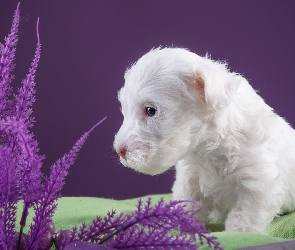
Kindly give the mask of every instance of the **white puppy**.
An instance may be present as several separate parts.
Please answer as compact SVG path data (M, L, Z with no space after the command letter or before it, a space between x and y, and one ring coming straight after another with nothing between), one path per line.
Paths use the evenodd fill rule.
M152 175L160 174L176 164L176 180L173 187L173 198L179 200L192 199L206 205L198 217L206 222L225 223L225 231L248 231L264 233L267 227L277 214L295 210L295 133L288 123L272 110L241 75L230 71L224 62L214 61L207 57L201 57L187 50L179 48L158 48L149 52L138 60L125 74L125 85L119 92L118 97L121 103L124 120L119 132L115 135L114 148L118 153L123 164L140 172Z

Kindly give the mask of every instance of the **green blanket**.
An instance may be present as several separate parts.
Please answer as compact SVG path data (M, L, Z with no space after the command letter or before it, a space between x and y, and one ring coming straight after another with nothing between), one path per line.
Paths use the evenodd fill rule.
M62 197L59 201L57 210L53 218L57 231L64 229L70 229L75 225L79 225L83 222L89 223L98 215L105 216L108 211L114 209L118 212L131 213L136 209L137 199L121 200L105 199L101 198L79 197ZM208 225L212 232L212 234L216 236L224 249L232 249L267 244L295 239L295 212L294 212L275 219L272 223L268 230L268 235L260 235L252 233L226 232L217 232L222 230L221 225ZM154 204L156 203L160 197L164 197L167 202L171 200L171 194L167 194L165 195L152 195ZM29 226L31 219L32 211L30 211L27 223ZM19 204L18 216L20 217L22 204ZM198 249L209 249L207 246L203 246ZM146 197L141 197L145 200Z

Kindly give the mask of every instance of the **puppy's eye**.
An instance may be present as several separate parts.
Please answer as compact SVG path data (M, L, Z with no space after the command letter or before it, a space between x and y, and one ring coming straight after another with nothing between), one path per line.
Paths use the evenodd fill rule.
M146 107L146 109L145 110L147 115L150 116L154 116L155 115L157 110L154 108L150 107Z

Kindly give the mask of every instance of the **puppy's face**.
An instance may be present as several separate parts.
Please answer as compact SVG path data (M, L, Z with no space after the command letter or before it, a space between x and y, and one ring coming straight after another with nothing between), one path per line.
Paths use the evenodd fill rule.
M176 162L184 156L190 143L190 138L191 126L183 126L183 120L188 119L186 116L187 110L181 101L181 97L171 93L172 89L158 88L155 84L151 84L137 93L129 88L128 84L120 90L119 99L121 103L121 108L124 118L123 123L115 138L114 146L119 155L122 164L141 172L153 175L161 173L177 163Z
M141 58L125 74L125 86L119 91L118 98L121 103L121 108L124 118L123 124L115 137L114 148L120 156L121 163L140 172L154 175L165 171L194 150L199 143L206 140L206 127L213 126L208 116L230 105L231 101L243 78L228 71L226 64L215 62L208 58L200 57L184 49L172 48L152 50Z
M193 136L201 122L196 118L197 108L197 91L193 86L195 82L192 74L178 70L170 65L164 58L159 57L147 58L143 57L130 69L125 73L125 86L119 91L118 98L121 103L121 110L124 117L123 123L115 138L114 147L120 156L120 160L122 164L141 172L152 175L162 173L182 159L187 152L191 144Z

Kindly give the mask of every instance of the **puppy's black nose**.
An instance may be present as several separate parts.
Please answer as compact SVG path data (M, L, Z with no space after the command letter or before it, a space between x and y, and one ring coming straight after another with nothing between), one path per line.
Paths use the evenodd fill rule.
M126 160L126 155L127 151L126 148L119 148L119 150L117 152L119 156Z

